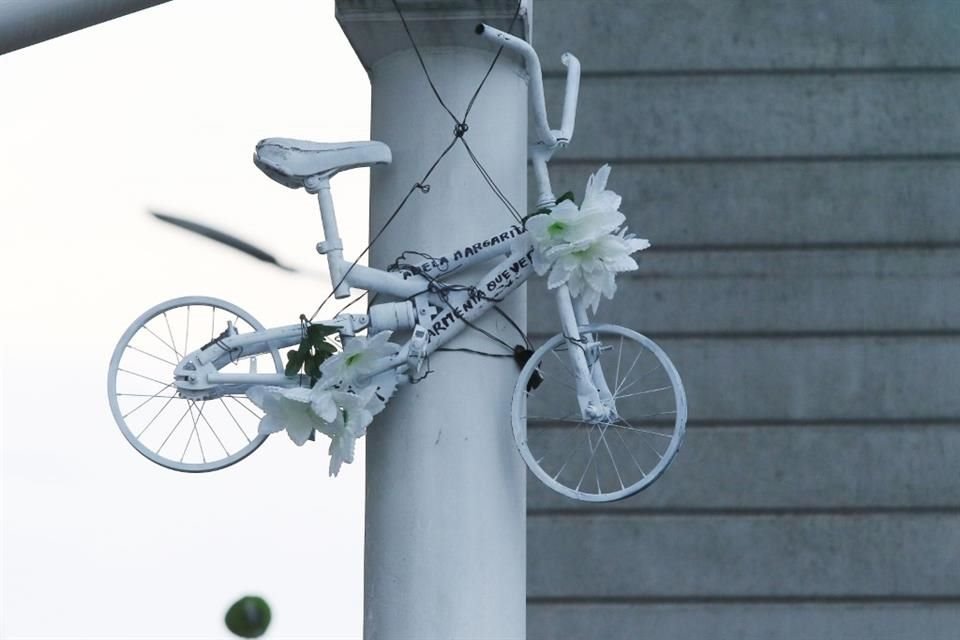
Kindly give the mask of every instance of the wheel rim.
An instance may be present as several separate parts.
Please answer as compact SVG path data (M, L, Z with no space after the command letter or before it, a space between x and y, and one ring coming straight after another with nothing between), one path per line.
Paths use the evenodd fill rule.
M567 353L569 342L561 335L554 336L537 351L523 368L514 393L512 412L514 433L517 446L528 467L548 487L568 497L582 501L605 502L626 498L650 486L669 466L682 444L687 414L685 393L678 372L660 347L640 333L614 325L598 325L581 328L581 336L590 336L604 348L589 350L588 360L601 367L616 406L615 417L588 422L582 420L576 397L576 384ZM536 371L544 378L539 387L528 392L527 387Z
M192 400L179 396L173 384L173 369L185 354L197 349L214 339L232 322L240 333L263 330L263 326L244 310L228 302L208 297L188 297L168 301L152 308L140 316L124 333L115 350L109 368L108 391L111 410L122 433L134 448L153 462L174 470L189 472L213 471L235 464L257 449L266 438L257 431L262 412L241 394L230 394L214 400ZM250 372L252 368L263 373L283 371L279 352L274 349L271 353L254 356L239 356L220 370L224 372Z

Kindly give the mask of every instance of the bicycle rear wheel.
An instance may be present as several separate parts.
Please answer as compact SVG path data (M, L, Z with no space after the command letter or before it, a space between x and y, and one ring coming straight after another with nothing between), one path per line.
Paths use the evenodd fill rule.
M267 437L257 432L263 412L242 393L230 393L208 400L189 399L180 395L174 383L174 369L183 357L218 337L231 322L240 334L263 330L263 326L244 310L228 302L208 297L184 297L161 303L142 314L124 333L115 349L109 366L108 389L110 406L120 430L133 447L150 460L167 468L187 472L203 472L221 469L240 461L259 447ZM284 371L280 355L275 348L270 353L246 355L241 352L220 370L225 373L272 373Z
M521 372L513 395L512 418L515 440L520 453L530 470L547 486L565 496L582 501L605 502L626 498L648 487L663 474L678 452L682 443L687 415L686 399L679 373L662 349L651 340L632 330L617 325L595 325L580 328L582 340L575 342L558 333L534 353ZM606 417L584 420L577 399L575 377L569 349L584 349L593 380L603 379L610 393L604 402L611 409ZM603 400L603 385L599 386Z

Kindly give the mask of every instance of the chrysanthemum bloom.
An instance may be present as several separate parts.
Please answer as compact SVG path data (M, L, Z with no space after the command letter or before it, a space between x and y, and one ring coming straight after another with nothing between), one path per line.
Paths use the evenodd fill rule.
M569 245L553 253L554 261L548 280L548 288L552 289L566 283L573 297L580 298L582 302L596 312L602 295L611 300L616 291L615 274L619 272L634 270L639 267L630 254L651 246L647 240L628 235L625 229L618 234L610 234L602 236L591 242L578 245Z
M605 189L610 170L609 165L604 165L598 172L589 177L582 204L578 207L571 200L565 200L552 207L549 213L533 216L526 223L527 230L532 234L535 250L533 258L535 269L539 275L544 275L550 268L552 261L546 254L553 247L589 242L614 231L625 221L625 216L618 210L622 199L617 193Z
M625 229L617 230L626 218L618 209L622 199L617 193L605 189L610 170L609 165L605 165L589 178L582 204L579 208L568 199L556 205L549 213L532 216L525 224L533 236L534 252L533 258L535 271L542 276L549 272L548 288L552 289L567 283L573 296L579 298L595 312L601 296L612 297L616 290L615 273L636 269L638 265L629 255L650 246L648 241L627 234Z
M375 398L373 387L365 387L357 393L340 391L335 389L314 389L311 395L311 405L313 412L323 421L316 429L331 438L329 453L331 457L329 471L330 476L336 476L343 462L350 463L354 460L355 441L364 435L367 427L374 419L370 407Z
M251 386L246 393L247 397L264 412L257 431L263 435L274 433L286 429L288 435L295 444L302 446L310 437L319 422L318 418L311 408L311 397L309 389L298 388L284 388L272 386Z

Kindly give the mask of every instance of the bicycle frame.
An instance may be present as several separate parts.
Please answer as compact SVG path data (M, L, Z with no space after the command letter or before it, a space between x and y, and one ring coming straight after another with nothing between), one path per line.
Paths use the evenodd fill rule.
M369 315L343 314L323 323L338 326L343 340L366 328L372 333L387 330L414 330L411 337L395 356L383 360L372 375L394 368L403 374L443 346L525 282L533 272L533 246L522 226L513 225L501 233L394 273L344 261L328 177L317 176L315 186L325 239L316 246L319 253L326 256L335 298L349 298L351 287L385 294L402 301L371 306ZM201 395L215 393L218 385L235 392L257 384L296 386L303 383L302 377L290 377L280 374L221 374L218 370L233 353L262 353L295 345L302 339L303 327L298 324L241 335L225 335L184 358L176 370L177 387L183 392ZM495 46L503 46L521 55L531 75L530 96L538 142L529 148L540 206L554 202L547 165L554 152L568 143L573 133L579 86L579 61L568 53L561 60L568 69L561 130L551 130L547 123L539 61L530 44L483 24L476 32ZM615 413L612 397L600 368L587 361L590 336L580 337L579 327L589 323L584 306L574 303L565 284L557 289L556 298L564 336L582 348L570 350L570 363L577 380L577 399L584 418L601 419ZM469 267L502 258L471 287L443 285L442 280Z
M322 323L338 327L343 339L347 339L357 331L405 330L420 327L395 356L383 359L374 369L373 375L393 368L405 373L415 358L422 360L443 346L529 279L533 272L533 247L523 228L513 225L504 231L441 256L412 265L412 269L396 272L389 272L360 265L342 265L349 286L399 297L403 301L371 306L371 315L343 314ZM218 369L239 352L248 356L295 345L302 339L303 328L300 323L246 334L224 335L185 357L174 371L179 390L202 397L243 390L252 385L298 386L306 382L305 377L263 373L231 374L219 373ZM600 371L588 364L584 350L571 349L571 364L578 380L577 396L586 416L596 413L611 396ZM574 305L566 285L557 290L556 298L564 334L577 343L581 340L577 326L588 322L583 305ZM491 261L501 257L472 287L450 289L442 280L469 267ZM377 307L404 307L406 312L381 315L398 319L393 325L371 324L371 316L378 316ZM417 345L418 334L424 342ZM419 271L430 276L414 275Z
M346 281L351 286L402 298L404 301L371 306L372 313L379 307L400 305L409 308L409 313L392 315L398 318L408 317L411 321L377 326L370 324L370 315L343 314L321 323L337 327L345 340L364 328L372 331L413 329L417 326L424 327L427 335L423 356L429 356L526 281L533 272L532 248L521 227L514 225L505 231L440 257L411 266L426 273L435 272L435 277L412 275L412 271L389 272L360 265L345 266ZM234 354L253 355L298 344L303 336L303 325L296 324L240 335L224 335L185 357L175 371L178 388L189 393L206 394L216 385L229 385L232 393L254 384L296 386L303 382L299 376L290 377L280 374L223 374L216 370ZM479 279L470 290L448 290L441 280L470 266L491 261L499 256L503 258ZM406 366L411 346L409 341L395 357L385 359L376 371ZM430 308L437 310L428 318Z

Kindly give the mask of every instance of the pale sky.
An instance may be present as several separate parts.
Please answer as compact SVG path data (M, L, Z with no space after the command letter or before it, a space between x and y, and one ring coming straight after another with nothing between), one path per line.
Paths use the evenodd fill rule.
M184 295L210 295L236 303L268 326L292 323L303 312L309 314L329 289L329 283L285 273L152 220L146 210L153 208L217 226L259 244L294 265L320 268L313 246L322 236L314 200L269 181L250 161L255 142L271 135L323 141L362 140L369 136L369 83L335 21L332 0L180 0L0 57L0 210L5 227L2 236L3 284L0 452L2 457L0 637L11 639L94 638L229 638L221 618L228 604L244 594L262 594L273 605L274 621L266 638L352 638L362 633L363 453L335 479L327 477L326 445L314 443L299 449L280 433L240 464L211 474L189 475L166 470L141 457L124 439L110 415L106 392L107 366L117 338L140 313L160 301ZM337 176L332 185L348 254L355 255L367 235L367 171L359 170Z

